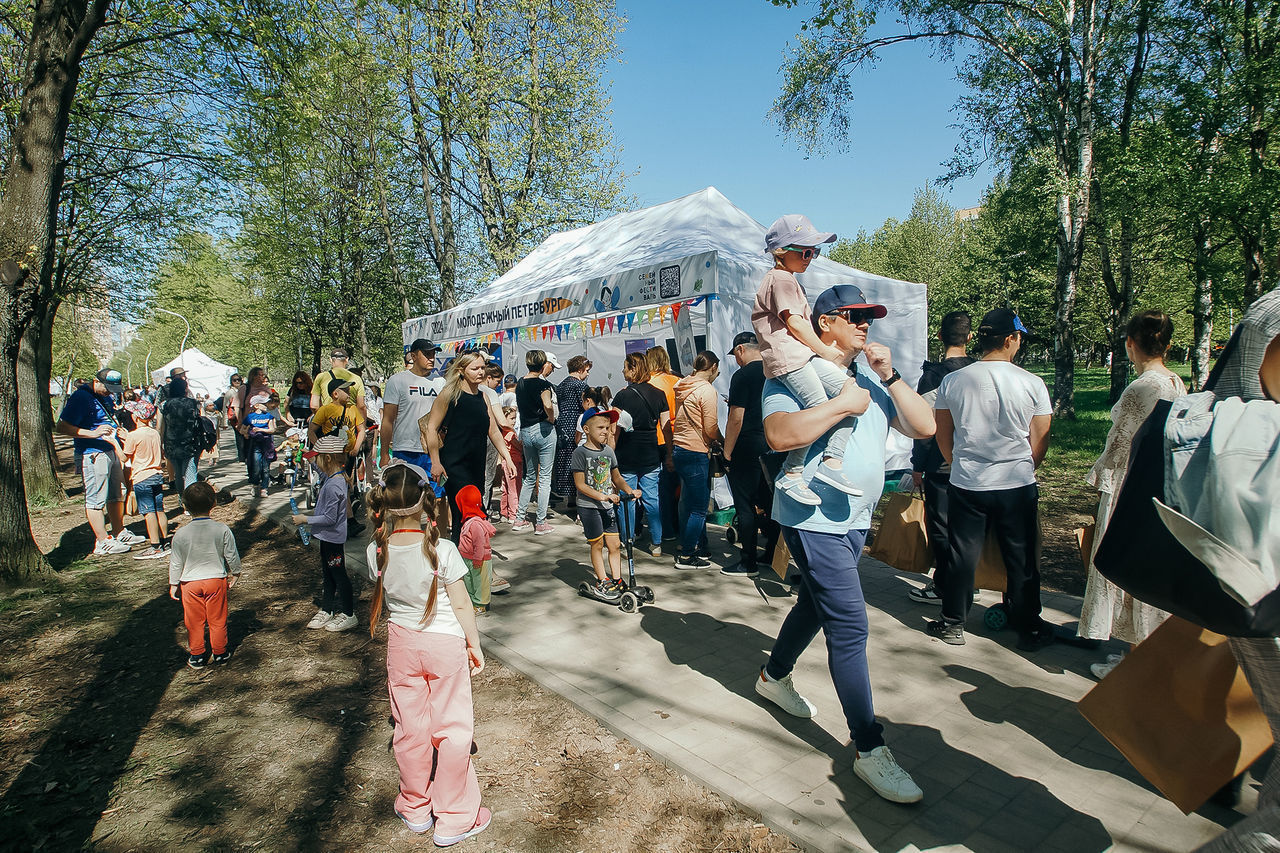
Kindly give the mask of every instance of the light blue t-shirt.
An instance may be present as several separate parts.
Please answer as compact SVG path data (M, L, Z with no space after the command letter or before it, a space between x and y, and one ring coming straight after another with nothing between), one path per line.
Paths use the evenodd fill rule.
M891 398L882 384L866 367L857 364L856 381L871 394L871 402L866 411L857 418L857 425L844 451L843 476L864 493L857 497L850 496L821 481L812 480L817 465L821 463L822 440L809 447L802 476L823 502L820 506L808 506L794 501L783 490L775 488L772 518L783 526L810 531L842 535L852 530L870 529L872 513L883 491L888 430L897 413ZM799 412L804 408L801 404L777 379L768 379L764 384L762 414L766 421L771 414Z

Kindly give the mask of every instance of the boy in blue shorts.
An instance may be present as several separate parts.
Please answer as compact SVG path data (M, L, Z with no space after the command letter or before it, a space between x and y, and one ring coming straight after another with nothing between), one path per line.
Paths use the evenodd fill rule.
M585 442L574 450L569 465L578 494L577 512L590 548L591 562L597 581L594 591L598 598L608 601L618 601L625 586L621 578L621 552L615 507L620 501L619 491L637 500L642 492L628 486L619 471L615 451L607 444L611 428L618 421L619 413L615 410L593 408L587 410L581 418ZM607 547L610 572L606 573L604 552Z

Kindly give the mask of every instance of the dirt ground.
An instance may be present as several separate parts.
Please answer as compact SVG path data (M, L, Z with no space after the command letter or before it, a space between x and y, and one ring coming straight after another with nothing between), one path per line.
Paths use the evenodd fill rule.
M373 640L365 627L343 634L304 630L318 587L314 553L237 502L219 507L213 515L233 528L244 559L244 577L232 592L229 627L235 658L225 666L196 671L186 668L181 606L167 597L167 561L136 561L127 556L83 559L92 542L78 501L35 512L36 535L60 571L35 587L0 592L0 702L4 720L0 735L0 850L409 850L430 843L407 830L392 812L397 783L385 684L385 623ZM791 851L795 845L606 730L560 698L491 658L475 682L476 762L485 802L495 812L493 826L460 849L515 851ZM367 600L356 611L367 620Z

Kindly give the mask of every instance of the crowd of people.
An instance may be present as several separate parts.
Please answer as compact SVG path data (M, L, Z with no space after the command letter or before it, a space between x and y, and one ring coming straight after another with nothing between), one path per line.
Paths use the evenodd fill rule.
M873 302L855 285L837 285L810 299L798 278L836 235L817 231L804 216L788 215L768 229L765 249L775 258L753 304L752 327L733 337L725 423L720 422L718 353L699 351L686 376L676 376L665 347L625 355L621 390L590 385L591 360L529 349L523 376L506 375L485 350L465 351L437 370L440 347L425 338L409 343L403 369L379 388L365 383L341 347L330 352L330 368L313 377L299 370L281 397L261 367L233 377L226 393L209 405L189 394L183 375L124 400L118 372L104 371L70 397L58 423L81 455L88 517L101 555L149 544L139 559L170 555L170 594L183 601L190 638L188 663L195 668L227 660L226 591L241 570L230 531L208 520L214 491L196 480L200 454L210 449L203 418L234 430L237 455L257 496L269 494L277 438L302 433L321 482L314 510L291 518L319 542L322 605L307 627L339 632L359 625L344 549L364 528L353 506L363 495L372 527L366 562L375 589L369 628L372 635L384 608L389 620L388 676L401 785L395 811L409 828L448 846L485 829L489 822L469 754L472 727L469 677L485 665L475 620L511 582L492 574L492 539L503 524L512 533L550 534L557 513L581 526L596 599L616 602L628 588L621 572L620 534L629 533L640 552L689 572L712 569L706 531L713 467L725 473L732 496L740 557L719 569L724 576L752 578L785 546L796 599L754 684L757 694L798 718L817 713L790 679L798 658L821 631L826 639L830 673L856 749L852 770L880 796L898 803L918 802L925 794L893 757L875 713L868 662L868 623L858 567L884 485L889 430L915 440L911 473L923 496L935 568L930 585L910 591L911 600L940 609L925 631L947 645L963 645L983 543L994 537L1007 570L1004 604L1020 650L1033 654L1056 640L1055 629L1041 617L1037 470L1048 450L1052 409L1046 383L1015 363L1030 330L1013 310L986 311L975 328L968 312L954 311L941 318L942 359L925 363L917 388L903 381L888 347L869 339L870 329L893 308ZM1158 402L1186 394L1182 381L1163 364L1174 326L1162 311L1144 311L1130 321L1125 345L1138 376L1115 404L1106 449L1088 477L1099 492L1099 540L1124 477L1132 436ZM1139 643L1168 615L1132 599L1090 568L1079 636ZM1274 641L1259 641L1245 670L1267 712L1280 719L1270 685L1280 654ZM193 519L169 542L161 491L166 468ZM121 461L128 461L147 540L124 527ZM1272 340L1259 375L1280 360ZM1100 679L1116 666L1115 658L1093 666ZM1274 374L1260 393L1274 400Z

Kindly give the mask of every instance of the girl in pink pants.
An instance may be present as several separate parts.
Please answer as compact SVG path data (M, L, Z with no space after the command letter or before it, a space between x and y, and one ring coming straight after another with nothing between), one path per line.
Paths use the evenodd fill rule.
M436 501L421 467L394 459L382 472L378 486L369 493L370 514L377 526L366 560L376 582L370 628L373 636L384 603L388 616L388 685L395 728L393 747L400 773L400 790L394 806L397 814L415 834L433 830L436 846L451 846L486 829L491 820L490 809L481 806L481 794L470 754L474 729L470 675L482 671L484 662L470 599L463 579L469 570L452 542L440 536L436 523ZM425 511L429 526L421 524Z

